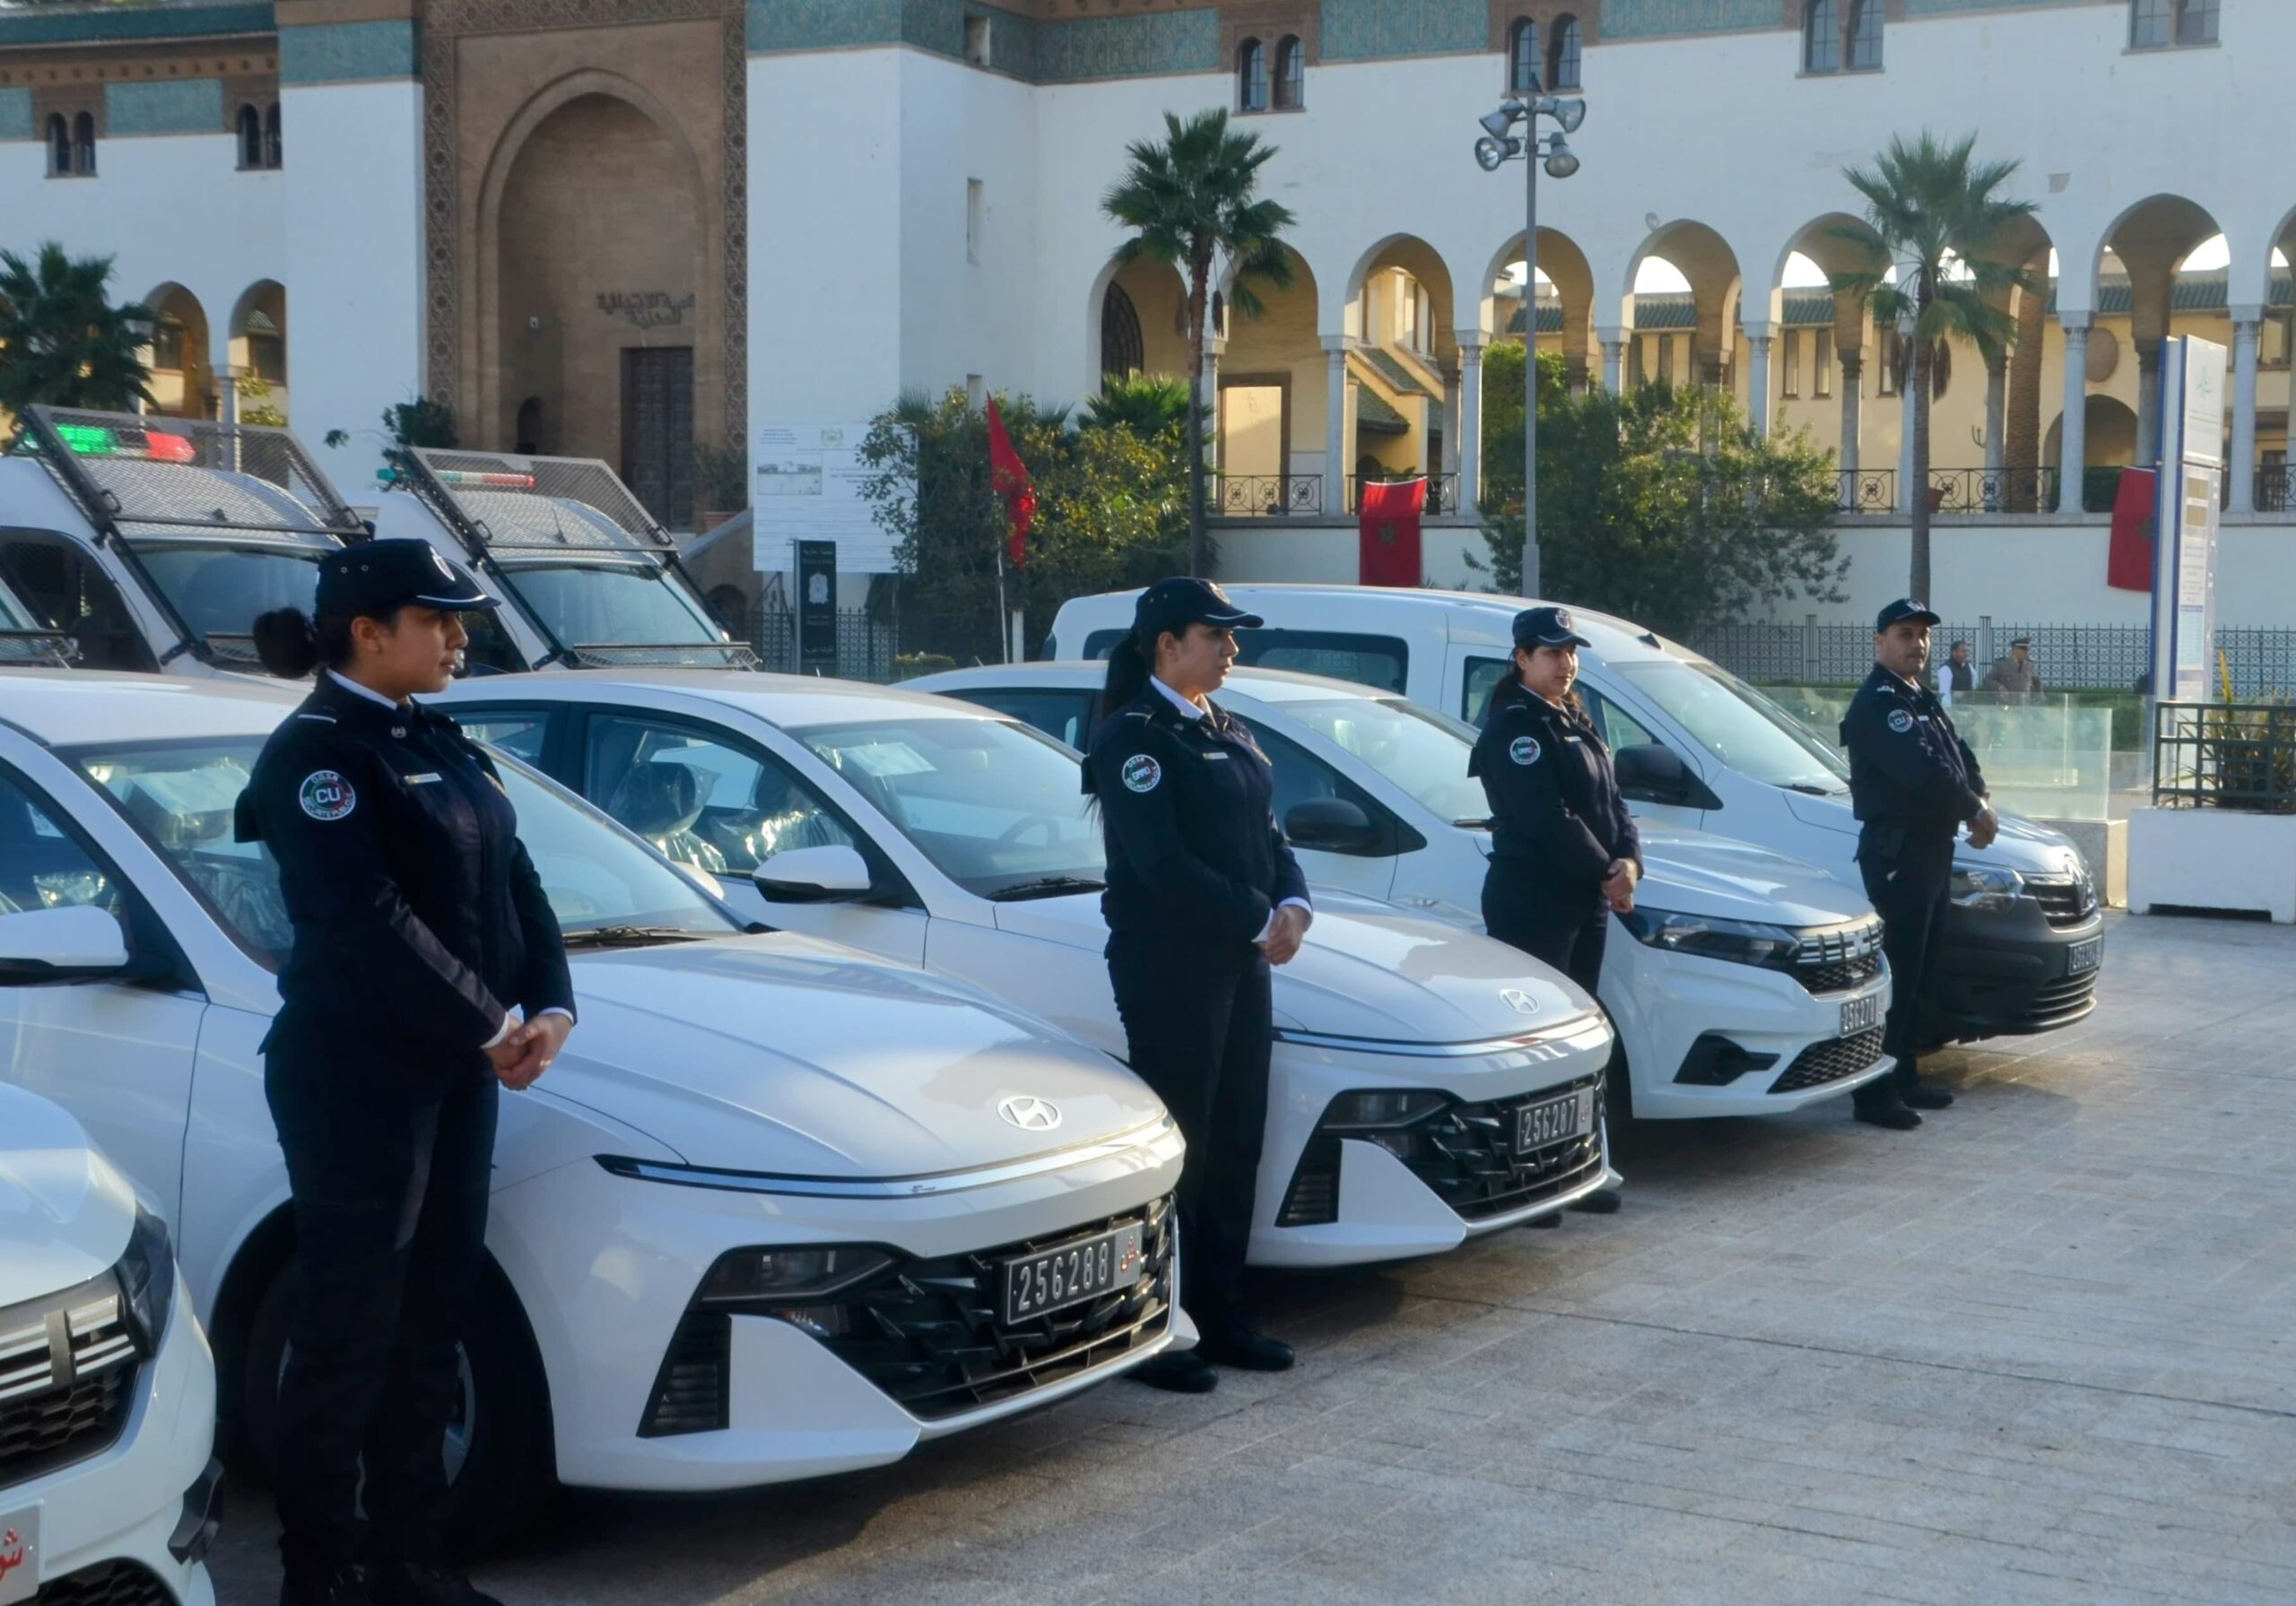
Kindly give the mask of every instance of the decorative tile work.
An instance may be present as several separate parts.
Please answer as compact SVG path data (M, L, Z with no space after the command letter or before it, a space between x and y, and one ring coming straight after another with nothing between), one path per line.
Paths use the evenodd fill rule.
M1045 82L1218 72L1222 70L1219 13L1209 9L1129 17L1084 20L1040 25L1037 31L1037 82Z
M1955 15L1990 11L2018 11L2083 5L2115 5L2126 10L2125 0L1901 0L1904 17Z
M1603 34L1609 40L1735 30L1779 30L1783 14L1778 0L1605 0Z
M1437 54L1481 53L1487 49L1488 6L1484 0L1322 0L1322 59L1326 62L1352 61Z
M308 84L410 78L417 74L419 56L415 26L412 20L382 20L318 26L291 26L280 30L280 77L282 83Z
M105 85L105 132L111 136L185 134L213 134L225 127L222 82L216 78L160 82L112 83Z
M208 4L155 6L113 5L92 11L13 11L0 16L0 48L31 44L77 43L267 33L274 31L274 5L265 4Z
M38 136L33 109L32 91L23 88L0 89L0 142L35 140Z
M747 48L760 54L894 43L903 39L905 0L747 0Z
M954 59L963 57L964 18L969 13L987 15L990 22L989 70L1034 82L1036 77L1038 23L1033 18L973 0L905 0L901 32L902 42Z

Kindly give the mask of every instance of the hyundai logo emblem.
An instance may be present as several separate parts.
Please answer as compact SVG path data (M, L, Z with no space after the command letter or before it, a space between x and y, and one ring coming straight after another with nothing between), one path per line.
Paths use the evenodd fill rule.
M1058 1107L1036 1096L1015 1095L1000 1101L997 1111L1004 1120L1022 1130L1033 1132L1048 1131L1057 1127L1062 1119Z
M1518 988L1506 988L1500 994L1501 1000L1517 1011L1526 1014L1537 1013L1538 1004L1529 994Z

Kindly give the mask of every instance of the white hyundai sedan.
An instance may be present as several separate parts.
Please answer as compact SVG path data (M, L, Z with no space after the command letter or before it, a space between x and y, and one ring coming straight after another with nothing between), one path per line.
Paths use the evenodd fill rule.
M459 1526L513 1527L549 1481L653 1491L738 1487L890 1463L919 1443L1070 1394L1194 1335L1173 1302L1176 1245L1168 1208L1183 1151L1172 1121L1144 1084L1098 1052L973 991L799 935L759 934L636 839L531 772L504 766L522 832L568 937L582 1024L544 1081L503 1102L482 1315L467 1335L466 1397L448 1445ZM290 937L273 865L259 847L232 840L232 808L265 737L294 699L224 681L29 670L0 673L0 1077L61 1103L175 1220L184 1274L221 1357L223 1406L258 1457L271 1427L291 1298L291 1218L257 1047L278 1003L274 968Z
M463 681L439 701L480 735L553 772L676 860L726 877L726 898L747 914L969 982L1119 1055L1126 1048L1105 963L1100 824L1082 794L1075 756L1026 725L956 701L849 682L719 671L596 670ZM1340 1265L1439 1253L1474 1235L1542 1217L1618 1179L1608 1165L1601 1083L1613 1038L1594 1002L1556 974L1505 945L1334 890L1317 890L1318 913L1300 953L1273 977L1276 1040L1250 1255L1255 1265Z

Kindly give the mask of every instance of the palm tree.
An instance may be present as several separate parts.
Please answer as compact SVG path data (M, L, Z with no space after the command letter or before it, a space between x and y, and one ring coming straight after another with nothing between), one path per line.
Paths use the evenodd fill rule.
M2034 203L2004 199L1999 193L2020 164L1973 161L1974 134L1946 145L1926 130L1912 142L1895 136L1870 169L1847 169L1844 177L1865 198L1872 233L1843 226L1830 232L1871 254L1877 236L1889 265L1832 276L1833 290L1856 295L1872 313L1878 330L1894 331L1910 324L1909 378L1913 406L1913 484L1909 595L1926 598L1931 576L1930 414L1935 380L1951 338L1967 340L1990 363L2014 343L2017 326L2006 308L2010 291L2041 293L2031 273L1996 259L2002 231L2038 210Z
M1126 427L1144 438L1156 438L1167 431L1185 429L1189 404L1187 388L1179 381L1161 375L1136 374L1108 377L1100 394L1087 400L1083 424L1094 428Z
M70 258L60 243L43 244L32 263L10 251L0 251L0 412L19 419L31 404L117 412L131 410L137 402L158 406L148 387L150 373L143 356L156 314L138 302L113 308L105 293L114 267L112 257Z
M1102 200L1103 213L1133 233L1113 254L1119 265L1144 257L1177 269L1187 287L1190 573L1202 575L1206 566L1202 377L1206 324L1214 263L1224 260L1232 272L1227 303L1243 317L1257 317L1263 309L1251 282L1260 279L1279 289L1291 282L1290 263L1278 237L1296 218L1274 200L1256 198L1259 170L1276 152L1255 134L1231 132L1225 109L1204 112L1185 122L1168 112L1163 143L1136 142L1127 147L1128 168Z

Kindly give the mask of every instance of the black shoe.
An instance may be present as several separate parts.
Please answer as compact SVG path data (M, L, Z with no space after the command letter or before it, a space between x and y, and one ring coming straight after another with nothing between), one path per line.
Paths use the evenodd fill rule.
M328 1571L289 1571L281 1592L281 1606L371 1606L376 1598L370 1593L366 1576L358 1567L346 1565Z
M445 1567L419 1563L383 1562L374 1565L370 1573L373 1606L503 1606L499 1600L476 1589L464 1574Z
M1856 1120L1894 1131L1909 1131L1922 1124L1922 1117L1904 1103L1895 1102L1885 1105L1858 1106L1854 1109Z
M1207 1393L1218 1386L1218 1374L1210 1362L1196 1351L1169 1351L1150 1359L1126 1375L1132 1380L1165 1391L1187 1393Z
M1574 1202L1569 1208L1586 1213L1603 1214L1617 1213L1621 1210L1622 1202L1620 1193L1605 1188Z
M1294 1354L1291 1347L1280 1341L1242 1328L1215 1338L1209 1336L1201 1339L1195 1353L1209 1362L1235 1368L1262 1372L1278 1372L1290 1369L1294 1365Z
M1944 1087L1934 1084L1923 1084L1900 1095L1903 1105L1917 1110L1936 1110L1950 1107L1954 1101L1954 1095Z

